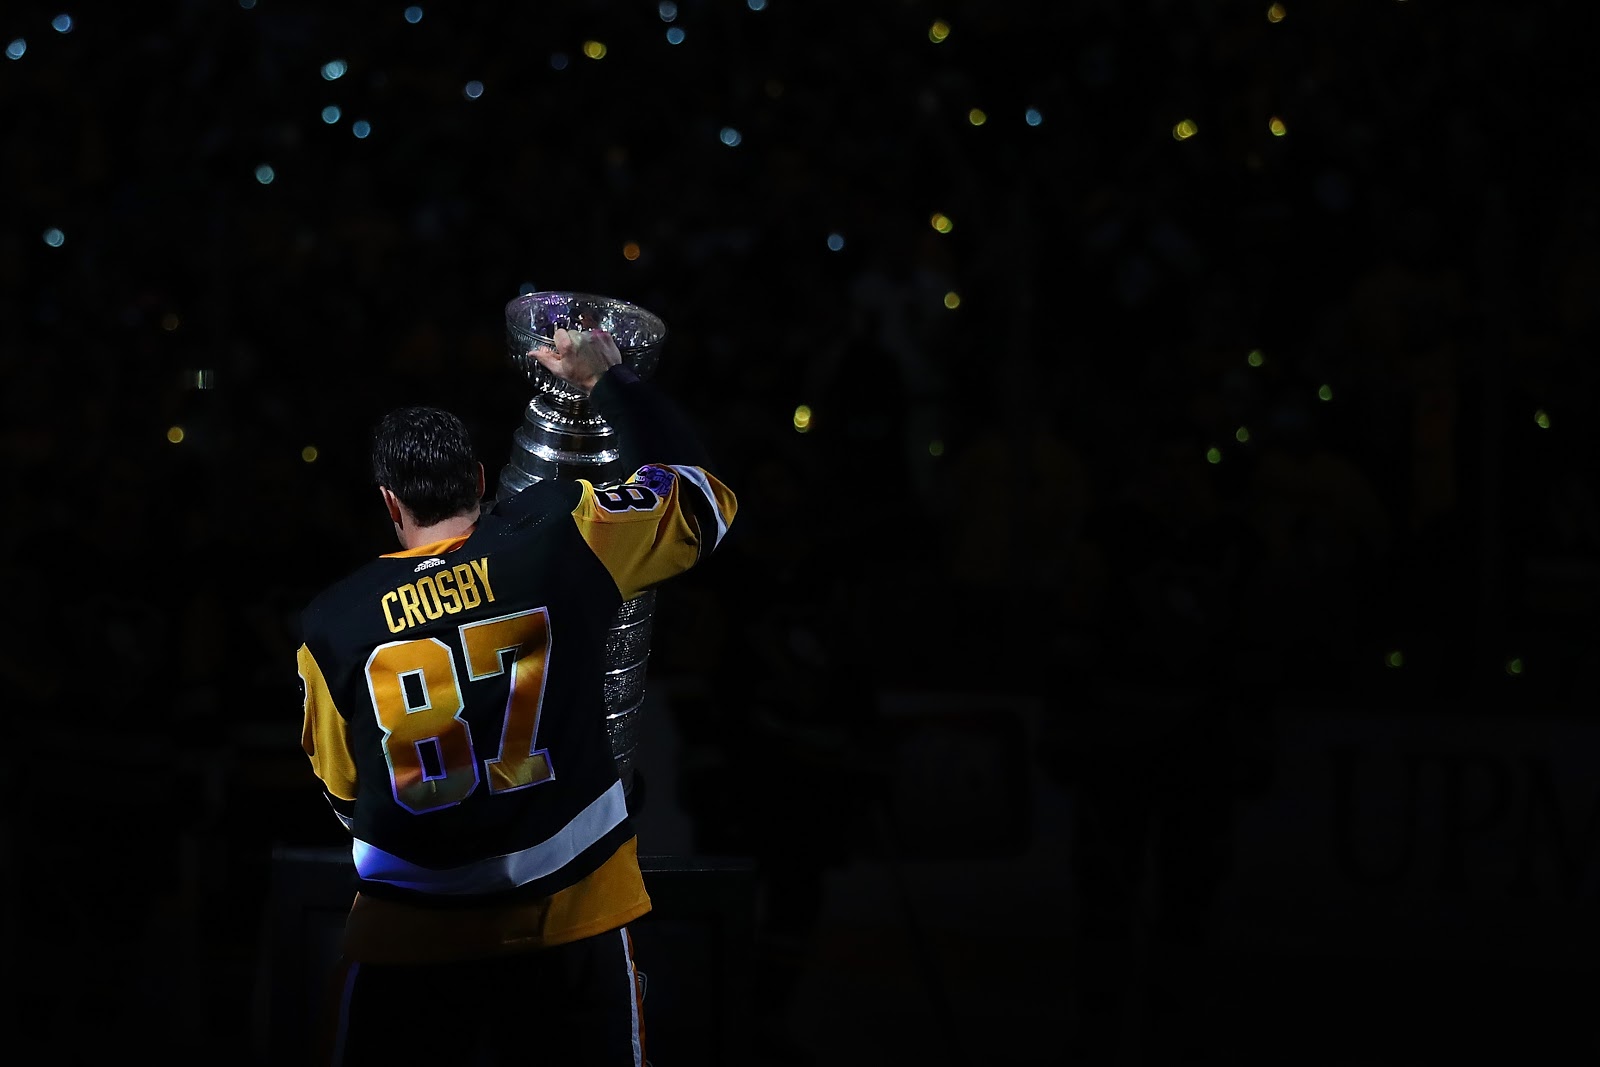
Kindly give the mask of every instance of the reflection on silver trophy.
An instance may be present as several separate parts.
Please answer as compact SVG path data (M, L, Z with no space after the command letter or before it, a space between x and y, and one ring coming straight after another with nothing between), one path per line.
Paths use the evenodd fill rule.
M653 374L667 330L660 317L632 303L604 296L564 291L524 293L505 306L507 349L512 360L537 389L513 438L510 460L499 476L496 498L501 501L536 482L549 479L584 478L597 483L624 478L632 471L621 470L614 429L595 411L585 394L551 374L527 353L538 344L552 345L556 328L604 329L614 337L625 363L643 378ZM654 590L622 603L610 627L606 652L606 727L624 788L631 793L655 598Z

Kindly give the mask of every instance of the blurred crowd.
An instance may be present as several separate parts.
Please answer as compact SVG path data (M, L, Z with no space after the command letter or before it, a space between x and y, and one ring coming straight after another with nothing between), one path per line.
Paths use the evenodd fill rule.
M1278 23L1258 4L770 4L441 5L410 25L398 6L188 2L102 12L59 34L47 8L12 4L0 31L28 47L0 65L0 319L12 617L0 662L22 759L10 855L77 871L101 910L83 937L120 939L130 953L260 890L264 842L334 840L298 755L294 615L312 592L391 542L365 467L367 428L392 403L438 402L468 417L493 480L531 390L506 359L502 305L530 287L605 292L656 310L670 327L658 378L702 426L742 509L726 552L662 597L651 672L690 685L678 729L711 770L685 776L685 802L709 851L761 851L763 832L812 877L844 848L784 784L831 774L840 806L872 789L876 697L887 691L1014 692L1040 701L1050 724L1033 757L1081 795L1087 892L1101 908L1128 899L1120 854L1174 766L1216 807L1269 783L1272 714L1319 700L1377 710L1484 693L1521 710L1565 711L1591 698L1600 502L1590 475L1600 276L1589 116L1595 93L1564 23L1576 6L1291 3ZM1195 833L1189 894L1173 922L1198 924L1226 846ZM82 895L11 883L12 901L77 929Z

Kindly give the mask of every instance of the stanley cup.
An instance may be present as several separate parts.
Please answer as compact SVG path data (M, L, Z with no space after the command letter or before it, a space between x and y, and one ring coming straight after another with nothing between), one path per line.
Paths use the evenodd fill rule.
M602 329L612 335L626 364L644 379L653 373L666 332L662 319L637 305L610 297L565 291L543 291L523 294L505 306L507 348L511 359L537 389L513 438L510 459L498 478L497 499L502 501L535 482L550 479L584 478L596 483L618 480L633 472L622 468L614 429L596 412L585 393L551 374L527 353L537 345L552 345L555 329ZM606 728L624 789L631 794L655 598L653 589L623 603L611 623L606 648Z

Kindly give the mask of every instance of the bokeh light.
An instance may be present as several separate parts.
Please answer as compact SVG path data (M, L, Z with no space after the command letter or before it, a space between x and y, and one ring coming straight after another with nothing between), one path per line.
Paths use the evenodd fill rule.
M1240 426L1235 432L1235 439L1240 443L1248 443L1251 438L1248 428L1244 426Z
M326 81L333 81L342 77L348 71L348 63L342 59L334 59L322 65L320 73Z
M72 17L66 13L62 13L57 15L51 20L51 27L59 33L64 34L71 32L75 25Z
M759 12L765 10L767 6L766 0L746 0L747 8L753 12Z
M1252 367L1261 367L1264 363L1264 353L1259 349L1252 349L1247 356L1247 362Z
M274 168L270 165L266 164L261 164L256 167L254 171L254 175L257 181L263 185L269 185L274 181L276 176Z
M420 6L414 5L410 5L404 11L404 17L407 23L415 25L420 22L423 16L423 10Z
M1317 394L1318 398L1325 402L1333 400L1333 391L1330 385L1324 384L1318 387Z
M827 246L830 251L837 252L841 251L845 245L845 240L841 234L836 232L828 234L827 241Z
M954 226L953 221L946 215L940 212L935 212L930 219L930 225L938 232L942 234L948 234L953 231Z
M1285 123L1279 118L1275 116L1269 120L1268 127L1273 136L1281 137L1285 135L1287 131Z
M484 89L483 83L478 80L470 80L465 85L463 89L463 94L465 98L472 100L480 98L483 93Z
M945 451L945 446L943 441L939 439L934 439L929 442L928 449L930 456L939 457L943 455Z
M668 29L665 36L669 44L674 45L681 44L685 38L686 34L681 28L674 26Z
M1404 660L1403 653L1397 649L1389 652L1384 660L1390 668L1397 668L1403 666Z
M365 139L370 136L372 129L371 125L367 120L361 119L352 123L351 131L354 136L359 139Z
M582 47L583 54L588 58L594 60L599 60L604 58L608 52L607 46L603 42L591 39L585 41Z
M987 119L987 115L982 109L974 107L969 110L968 117L969 123L974 126L980 126L986 123Z
M1274 3L1267 9L1267 17L1269 22L1276 23L1281 22L1286 16L1286 11L1284 7L1281 3Z
M1172 135L1177 141L1185 141L1195 136L1198 132L1198 126L1193 120L1185 119L1177 123L1173 128Z
M302 449L300 454L302 461L308 464L314 463L319 457L319 450L313 445L307 445Z
M801 433L806 433L811 428L813 416L811 407L802 403L794 411L792 422L795 430Z
M64 232L60 229L56 227L50 227L45 230L43 234L43 240L49 247L58 248L64 244L65 238Z
M1524 660L1520 657L1513 657L1508 659L1505 665L1505 670L1508 675L1515 676L1519 676L1523 674L1524 670Z
M629 241L624 244L622 252L623 257L630 262L639 260L641 253L641 247L637 242Z
M337 124L340 120L342 113L341 109L336 105L328 105L323 108L321 112L321 118L324 123L330 125Z
M1027 125L1031 127L1039 127L1042 123L1042 114L1038 108L1030 107L1025 110L1024 119Z
M1549 429L1551 425L1551 420L1549 415L1543 408L1536 410L1534 417L1535 424L1542 429Z
M732 127L725 127L720 131L719 138L722 144L731 147L738 146L742 141L742 136L738 130Z
M162 315L160 322L161 329L167 332L175 332L181 325L181 317L174 312L168 311Z
M182 426L178 425L173 425L166 431L166 439L173 444L181 444L185 438L185 432Z
M954 290L946 292L943 298L943 305L948 309L954 310L960 306L961 302L961 296Z
M931 26L928 32L929 40L936 44L945 41L951 32L949 24L941 20L936 20Z
M657 5L658 15L663 22L671 22L677 17L678 11L678 5L672 0L663 0Z
M1212 445L1207 451L1206 458L1209 463L1215 465L1220 463L1223 457L1220 449Z
M13 60L18 60L27 52L27 43L25 39L21 38L17 38L8 43L5 50L7 57Z

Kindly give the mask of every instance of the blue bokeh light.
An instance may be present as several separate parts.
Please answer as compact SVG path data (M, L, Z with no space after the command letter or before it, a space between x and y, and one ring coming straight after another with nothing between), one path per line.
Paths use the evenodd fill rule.
M844 248L845 242L843 236L836 232L828 234L827 241L827 246L830 251L836 252L840 251Z
M7 45L5 50L7 57L13 60L19 59L27 52L27 41L21 37L13 40Z
M355 137L359 139L365 139L370 135L372 128L370 123L366 120L356 120L352 125L352 132Z
M44 242L51 247L58 248L63 245L65 238L63 231L55 227L50 227L44 231L43 236Z
M326 124L332 125L338 123L342 115L341 109L336 105L328 105L321 110L321 120Z
M341 77L348 71L348 63L342 59L335 59L324 64L321 68L321 75L325 80L332 81Z
M672 0L662 0L658 5L658 14L662 21L669 22L673 21L677 17L678 11L678 5Z
M407 22L414 25L420 22L423 16L423 9L417 5L411 5L406 8L404 12L404 17Z
M256 180L263 185L268 185L272 183L276 177L274 168L267 164L261 164L256 167L254 173Z
M463 93L466 98L476 100L481 96L484 90L483 82L477 80L471 80L464 85Z
M569 62L569 58L565 53L557 52L550 55L550 64L553 69L559 71L567 69Z
M723 144L731 147L739 145L742 141L742 136L738 130L732 127L724 127L720 133L719 138Z
M669 28L666 32L666 38L669 44L673 45L677 45L682 43L686 35L684 30L679 27L674 26Z
M71 32L75 25L72 17L69 14L63 13L54 17L51 22L52 28L59 33L65 34Z
M1027 124L1031 127L1036 127L1042 124L1042 113L1036 108L1029 108L1026 110L1024 118Z
M766 0L746 0L747 6L752 12L759 12L764 10L767 6Z

